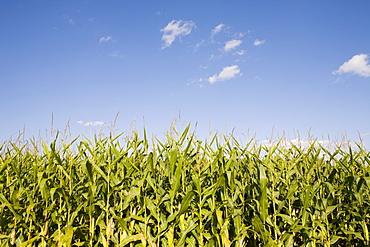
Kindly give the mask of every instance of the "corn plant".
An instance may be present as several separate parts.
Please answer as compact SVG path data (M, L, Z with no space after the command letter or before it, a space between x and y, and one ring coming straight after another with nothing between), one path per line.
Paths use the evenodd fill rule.
M317 142L312 142L307 148L295 145L282 145L282 140L273 145L259 145L252 139L243 145L233 136L213 136L207 141L198 140L188 125L181 133L174 129L162 139L154 137L149 141L145 130L141 139L137 130L130 139L122 135L106 137L83 138L79 137L68 143L56 137L51 143L31 141L21 144L8 141L0 144L0 246L212 246L369 246L370 208L370 154L361 146L345 148L338 146L331 150L325 148Z

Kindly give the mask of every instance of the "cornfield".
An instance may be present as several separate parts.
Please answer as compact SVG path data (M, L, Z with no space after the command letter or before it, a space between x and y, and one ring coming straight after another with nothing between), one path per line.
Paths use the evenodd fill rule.
M37 143L31 140L21 145L8 141L0 145L0 246L180 246L369 246L370 208L370 154L362 147L336 147L330 150L315 142L305 147L293 144L285 146L278 142L273 145L257 145L253 139L242 146L233 135L221 137L215 135L207 141L199 141L187 126L183 131L164 135L162 140L155 138L148 140L145 130L141 139L136 131L131 138L124 138L120 135L107 137L77 138L69 142L56 138L49 143Z

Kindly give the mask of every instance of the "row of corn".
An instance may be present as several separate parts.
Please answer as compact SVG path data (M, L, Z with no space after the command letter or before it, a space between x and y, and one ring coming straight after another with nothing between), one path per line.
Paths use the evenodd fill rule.
M0 246L210 246L369 246L370 210L370 154L362 147L333 148L329 151L316 142L304 147L295 145L283 146L278 142L273 145L257 145L253 139L244 145L240 144L233 135L221 137L216 135L204 142L196 139L187 126L181 133L167 134L162 140L155 138L148 140L146 133L140 139L137 132L130 138L124 138L120 135L113 137L78 138L67 143L57 138L49 144L29 141L21 145L9 141L0 145Z

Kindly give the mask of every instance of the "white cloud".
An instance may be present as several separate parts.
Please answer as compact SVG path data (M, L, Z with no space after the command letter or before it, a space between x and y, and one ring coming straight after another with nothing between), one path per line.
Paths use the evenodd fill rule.
M360 136L362 137L369 136L370 135L370 131L369 133L365 133Z
M202 88L204 87L202 83L202 82L206 80L202 78L198 79L192 79L188 80L189 82L185 85L189 86L193 86L194 85L198 87Z
M67 20L70 25L74 25L75 24L75 20L71 18L67 15L63 15L63 17L66 21Z
M243 55L247 52L244 50L239 50L241 51L236 51L235 54L239 55Z
M349 60L341 65L338 70L331 72L335 75L336 74L351 73L356 74L360 76L366 77L370 77L370 72L369 55L367 54L359 54L354 56Z
M99 126L104 125L104 122L100 121L97 121L93 122L88 122L83 125L85 126Z
M238 38L241 38L245 36L246 34L246 32L238 32L240 33L236 33L235 32L234 37Z
M204 39L202 40L198 43L196 45L194 48L194 50L198 50L200 47L204 45L205 41Z
M240 70L238 66L236 65L232 65L234 66L230 66L223 68L223 70L217 75L218 74L213 75L215 76L209 77L208 81L212 84L218 81L228 80L234 78L235 78L236 75L240 74Z
M221 31L225 26L225 25L221 23L222 24L220 24L213 29L212 32L211 37L215 36L215 35Z
M172 21L168 23L166 27L160 30L160 31L164 33L162 37L162 39L164 42L162 49L169 47L170 47L177 37L182 36L184 36L190 34L192 30L196 27L195 23L191 21L186 21L178 20L180 21L173 20Z
M104 125L104 122L100 121L98 121L90 122L92 121L88 122L84 123L84 122L80 120L81 121L77 121L78 124L86 126L100 126Z
M118 50L114 51L108 54L109 56L114 57L118 57L123 58L124 56L125 55L121 55L120 52L121 51L116 51Z
M101 37L99 41L99 43L107 42L108 41L112 40L112 37L111 36L107 36L105 37Z
M227 52L233 49L234 49L239 46L242 42L242 40L233 40L226 42L226 43L224 47L224 50Z
M90 17L90 19L89 17L87 21L90 22L88 23L99 24L99 21L95 20L94 18Z
M272 140L263 140L258 142L263 146L270 147L272 147L278 145L280 146L278 147L288 148L292 148L292 146L295 146L299 148L306 149L313 145L318 148L321 146L322 147L328 150L334 151L335 150L339 148L353 147L356 148L356 142L355 142L348 140L337 141L333 140L321 140L304 138L304 139L297 138L289 140L288 139Z
M257 46L261 45L265 43L265 40L262 40L256 39L253 44L256 46Z

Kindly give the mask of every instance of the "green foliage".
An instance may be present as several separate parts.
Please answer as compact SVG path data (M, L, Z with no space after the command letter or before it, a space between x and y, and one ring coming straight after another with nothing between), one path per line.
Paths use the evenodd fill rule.
M345 150L338 147L330 151L316 143L304 148L292 145L283 147L280 143L270 146L259 146L252 140L242 147L233 136L222 138L215 136L208 142L203 143L195 138L187 126L181 134L174 130L174 136L167 135L165 141L156 139L150 144L144 130L144 138L140 139L137 133L123 141L116 137L75 140L67 144L57 139L50 144L42 143L39 149L34 143L18 146L11 142L0 144L0 246L236 246L368 246L370 221L370 181L369 154L363 148Z

